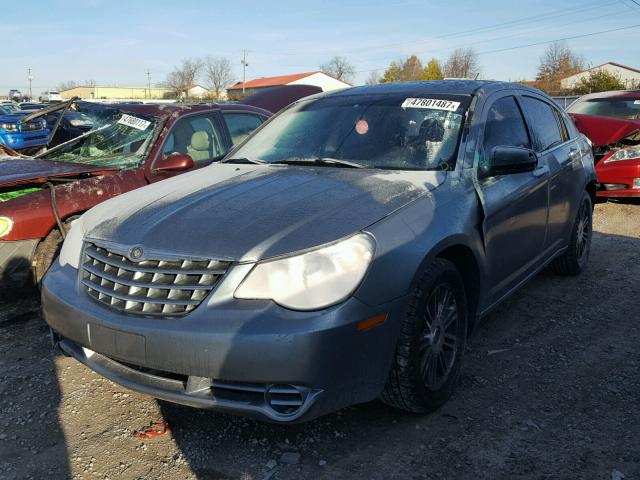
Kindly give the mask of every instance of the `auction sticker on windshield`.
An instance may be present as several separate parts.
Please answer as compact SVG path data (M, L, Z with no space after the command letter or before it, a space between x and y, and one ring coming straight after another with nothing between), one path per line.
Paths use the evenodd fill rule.
M117 123L140 130L145 130L151 123L151 122L132 116L127 114L123 114Z
M439 110L452 111L452 112L457 110L460 104L460 102L439 99L419 98L407 98L401 105L402 108L422 108Z

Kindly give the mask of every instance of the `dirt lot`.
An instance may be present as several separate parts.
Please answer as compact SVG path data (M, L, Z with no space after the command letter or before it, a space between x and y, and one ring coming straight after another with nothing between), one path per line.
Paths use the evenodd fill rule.
M35 295L0 299L0 478L199 478L282 479L305 478L583 479L640 478L640 352L639 346L640 268L640 204L597 204L591 262L587 272L576 278L560 278L544 272L486 319L470 343L461 384L453 400L433 415L417 416L397 412L377 402L356 406L310 423L296 426L276 426L162 403L129 391L98 376L71 359L53 354ZM132 431L166 418L173 433L142 442L131 435Z

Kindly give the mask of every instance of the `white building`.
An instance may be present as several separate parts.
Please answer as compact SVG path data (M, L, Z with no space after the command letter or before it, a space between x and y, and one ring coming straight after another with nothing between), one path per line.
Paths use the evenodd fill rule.
M351 85L335 78L320 71L310 72L256 79L245 82L239 82L227 88L228 94L241 93L244 87L245 93L253 93L257 91L278 86L291 85L308 85L320 87L324 91L328 91L350 87Z
M208 89L197 84L193 84L189 86L189 87L186 91L186 95L191 98L203 98L207 96L210 92Z
M602 70L619 77L624 84L626 88L633 88L640 84L640 70L613 62L610 62L595 66L561 80L561 88L568 90L575 88L582 78L587 78L594 71Z

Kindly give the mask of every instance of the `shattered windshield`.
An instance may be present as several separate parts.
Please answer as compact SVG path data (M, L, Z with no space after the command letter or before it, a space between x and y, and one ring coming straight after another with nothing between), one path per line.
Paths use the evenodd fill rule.
M462 95L440 95L436 94L410 95L391 94L387 95L341 95L300 102L277 116L225 161L249 161L254 163L321 164L326 166L347 165L369 168L415 170L448 170L454 168L464 116L470 97Z
M613 98L594 98L576 102L567 109L568 113L605 116L625 119L640 119L640 97L635 98L625 97L615 97Z
M157 119L146 115L121 113L119 117L90 132L43 153L37 157L42 159L123 168L131 168L139 166L143 161L157 123Z

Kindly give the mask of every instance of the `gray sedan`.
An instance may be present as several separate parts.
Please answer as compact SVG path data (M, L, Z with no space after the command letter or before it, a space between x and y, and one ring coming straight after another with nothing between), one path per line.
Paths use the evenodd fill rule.
M445 81L358 87L301 100L267 122L218 164L143 188L102 203L74 222L58 259L45 278L42 292L44 316L59 348L102 375L129 388L173 402L280 422L304 421L352 404L379 398L390 405L413 412L433 411L451 396L459 376L466 340L482 316L549 264L559 274L575 275L585 268L589 254L595 183L592 151L587 141L549 97L529 87L499 82Z

